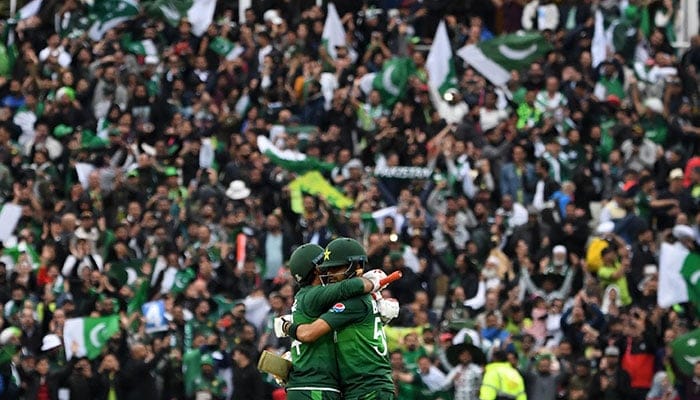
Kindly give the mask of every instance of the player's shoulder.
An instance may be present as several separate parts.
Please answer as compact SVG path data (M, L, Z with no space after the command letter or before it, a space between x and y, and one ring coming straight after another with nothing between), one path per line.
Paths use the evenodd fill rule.
M329 311L334 312L352 311L365 310L369 307L371 307L371 296L367 295L361 295L338 302L333 305Z

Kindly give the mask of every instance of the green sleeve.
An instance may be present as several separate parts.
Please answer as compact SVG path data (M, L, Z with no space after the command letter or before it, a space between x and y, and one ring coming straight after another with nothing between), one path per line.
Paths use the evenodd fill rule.
M319 315L325 312L337 302L352 298L364 294L364 283L362 279L358 278L354 278L337 283L325 286L316 286L309 292L307 304L309 308L308 314L313 315Z
M601 267L598 272L598 277L602 279L609 280L614 272L616 270L615 269L605 266L606 267Z
M361 321L364 319L371 310L368 310L366 304L363 302L361 297L355 297L344 302L339 302L326 312L319 317L323 320L326 321L333 330L339 330L350 324Z

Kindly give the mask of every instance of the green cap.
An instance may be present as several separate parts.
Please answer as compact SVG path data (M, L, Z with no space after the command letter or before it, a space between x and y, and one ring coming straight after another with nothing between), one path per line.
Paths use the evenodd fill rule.
M164 172L166 177L177 176L178 176L178 172L176 168L174 167L167 167Z
M59 124L59 125L55 127L53 131L53 135L57 138L62 138L73 133L73 128L67 125L63 124Z
M300 246L292 253L288 264L292 275L296 281L300 284L304 283L309 274L314 270L316 265L321 261L325 250L317 244L308 243Z
M365 250L359 242L353 239L344 237L335 239L328 244L324 251L322 262L319 266L319 268L324 269L341 266L360 261L367 261L367 255Z
M108 278L112 281L113 285L120 287L124 286L128 281L128 273L123 265L115 265L117 264L111 266L110 270L106 274Z
M108 131L108 135L111 136L120 136L121 134L118 129L111 129Z
M139 177L139 173L137 169L133 169L127 173L127 177Z
M208 365L212 366L214 365L214 361L211 355L209 354L205 354L201 356L200 363L202 365Z

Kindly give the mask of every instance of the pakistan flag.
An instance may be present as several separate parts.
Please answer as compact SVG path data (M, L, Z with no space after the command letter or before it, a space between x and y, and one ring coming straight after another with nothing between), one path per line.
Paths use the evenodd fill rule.
M100 355L104 347L113 335L119 331L120 325L119 316L115 314L107 317L89 318L73 318L66 320L64 327L64 343L67 359L71 359L73 355L72 350L73 343L77 344L78 349L75 356L80 357L86 356L90 359L95 359Z
M88 33L90 38L96 41L101 39L107 31L116 27L120 24L138 15L139 11L137 0L100 0L93 2L89 9L89 17L93 22Z
M451 46L445 23L441 21L437 29L430 51L426 60L426 65L429 75L429 83L431 88L438 91L442 97L448 89L457 88L457 80Z
M510 80L510 71L514 70L521 71L527 69L531 63L543 57L553 47L540 32L532 32L528 33L517 33L504 35L482 42L477 45L467 45L458 50L456 54L486 78L497 86L504 85Z
M172 26L177 26L184 17L190 22L192 33L197 36L203 35L213 20L214 13L216 6L216 0L144 0L141 4L146 13L151 16L162 19Z
M700 361L700 329L695 329L695 330L679 337L674 340L671 344L674 362L681 372L688 376L693 376L693 370L696 362Z
M415 65L411 59L406 57L395 57L385 62L381 71L371 75L373 80L373 87L380 92L382 101L385 105L390 107L400 100L404 97L408 86L409 77L415 72Z

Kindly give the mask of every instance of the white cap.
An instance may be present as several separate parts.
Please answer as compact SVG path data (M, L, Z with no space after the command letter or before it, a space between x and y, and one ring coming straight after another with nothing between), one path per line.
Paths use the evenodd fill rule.
M598 225L596 229L596 233L601 235L611 233L614 231L615 226L614 222L610 221L606 221Z
M280 18L278 13L277 10L271 9L265 12L263 16L263 20L267 22L272 22L274 23L275 18Z
M148 65L155 65L159 64L160 60L159 60L158 56L153 55L149 55L144 58L144 63Z
M672 232L673 236L678 239L690 239L694 240L695 238L695 233L691 227L687 225L677 225L673 227Z
M647 264L646 266L645 264L643 271L644 275L652 275L657 273L658 271L658 269L656 265L654 264Z
M663 109L664 109L662 101L658 98L647 98L644 102L644 106L652 111L659 114L663 113Z
M496 265L500 266L501 262L501 261L498 257L494 256L489 256L485 262L485 264L492 263Z
M558 245L553 248L553 253L556 254L566 254L567 252L567 250L565 246L562 245Z
M62 343L60 339L57 335L53 334L49 334L45 336L44 335L42 342L41 351L47 351L60 346L62 345Z
M359 159L353 158L347 162L345 166L349 169L352 168L363 168L363 164L362 163Z

